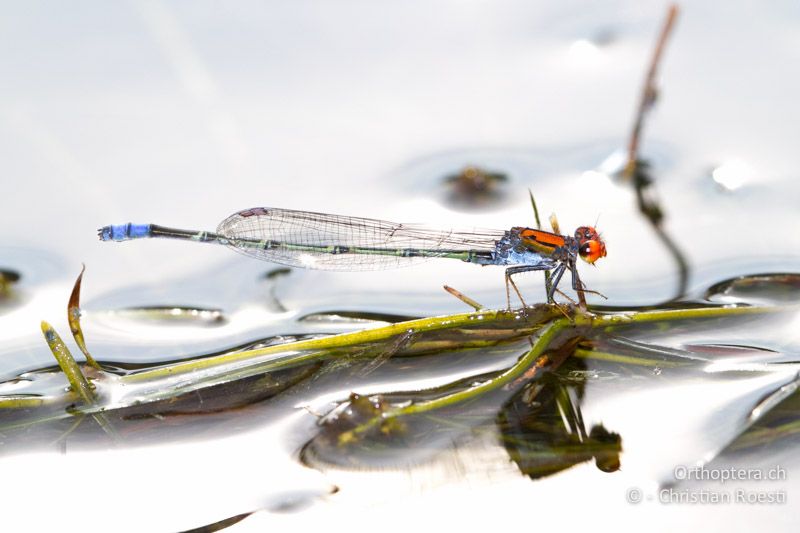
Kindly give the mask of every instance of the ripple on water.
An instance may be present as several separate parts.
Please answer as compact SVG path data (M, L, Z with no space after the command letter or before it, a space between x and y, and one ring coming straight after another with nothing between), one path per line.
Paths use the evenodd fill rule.
M771 273L735 277L715 284L708 289L705 294L705 299L711 302L725 304L742 303L754 305L776 305L800 302L800 274L786 273Z

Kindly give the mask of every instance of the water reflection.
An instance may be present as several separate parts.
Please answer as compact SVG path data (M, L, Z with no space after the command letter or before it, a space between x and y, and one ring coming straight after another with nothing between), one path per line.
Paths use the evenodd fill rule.
M708 288L705 294L705 299L714 303L760 305L777 305L797 302L800 298L800 275L789 273L773 273L767 274L742 276L717 283Z
M11 294L12 286L19 281L21 277L20 273L14 270L0 268L0 299L8 298Z
M620 455L622 451L622 438L616 433L609 431L601 424L593 425L587 432L581 410L581 403L585 381L577 383L573 380L565 384L560 376L547 375L541 381L524 388L502 407L497 420L503 443L511 459L523 473L533 479L546 477L586 461L594 460L597 468L604 472L614 472L620 468ZM576 365L586 367L581 361Z
M224 324L226 320L224 313L221 309L209 309L174 306L144 306L117 310L109 312L112 318L117 317L125 319L131 319L149 321L157 321L166 324L188 322L203 326L216 326Z
M740 159L733 159L718 166L711 171L711 176L714 182L719 186L721 190L732 192L754 181L755 172L749 164Z
M97 351L101 371L82 367L103 404L86 407L70 393L64 375L55 367L35 368L0 384L0 452L6 456L38 450L76 450L146 446L154 443L180 445L200 440L214 440L285 427L280 438L305 465L326 473L347 470L371 472L420 468L455 450L466 450L478 440L487 440L528 478L542 480L592 461L601 472L614 473L629 468L666 484L665 474L674 461L724 461L733 450L745 450L758 463L762 450L790 450L800 412L795 407L798 337L780 334L797 324L797 275L779 274L720 281L705 291L711 301L720 295L737 300L720 301L718 307L678 301L660 320L639 322L640 309L605 310L606 327L567 326L530 365L502 386L488 387L526 357L546 326L564 315L546 306L495 315L488 310L463 316L444 317L437 328L414 330L403 317L335 309L303 316L284 316L279 326L284 333L235 344L231 336L225 349L145 363L134 361L113 362ZM324 350L304 343L329 340L326 327L354 327L365 340ZM182 374L180 366L217 357L231 364L224 368L201 366ZM262 359L236 359L250 350L263 350ZM688 318L695 309L721 313ZM173 330L172 324L158 320L151 327ZM204 331L206 327L191 320L190 331ZM700 400L713 389L713 401ZM150 371L154 379L137 380Z
M456 174L452 174L444 178L444 182L449 188L446 201L455 208L470 210L483 209L497 206L508 200L507 182L509 181L508 177L504 172L490 171L476 166L468 165Z

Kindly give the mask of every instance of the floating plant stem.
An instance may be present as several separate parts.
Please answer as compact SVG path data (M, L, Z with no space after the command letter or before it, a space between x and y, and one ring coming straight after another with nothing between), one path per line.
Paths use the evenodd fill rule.
M543 355L556 337L556 335L572 324L566 319L562 318L552 322L543 329L530 350L511 367L497 376L473 387L443 397L416 403L390 411L387 416L394 416L426 412L476 398L488 392L499 388L511 383L517 378L521 376L530 368L535 367L544 368L549 362L547 356Z
M199 370L238 363L245 363L260 357L292 351L316 353L298 355L291 358L290 364L302 363L329 356L328 351L338 348L351 348L368 343L384 341L405 333L410 330L416 334L461 327L475 327L477 323L495 326L497 321L508 321L514 336L528 335L540 327L542 322L552 318L553 312L549 305L518 311L490 310L406 321L383 327L278 345L183 362L130 374L120 379L125 382L141 382L147 380L197 372Z
M659 361L652 359L631 356L598 351L593 349L587 349L577 348L573 355L578 358L609 362L621 364L654 367L678 367L690 363L682 363L674 361Z
M383 327L249 350L182 362L141 371L120 377L120 382L129 384L193 374L203 370L216 370L220 375L232 378L272 371L333 357L336 349L356 349L364 344L385 341L413 331L415 335L433 331L466 327L475 327L477 320L488 328L500 321L510 321L510 326L505 340L533 334L558 313L554 306L540 306L520 311L490 310L407 321ZM565 322L577 326L585 326L591 329L612 328L629 324L639 323L733 316L745 314L764 314L784 310L788 307L715 307L675 310L645 311L625 314L595 315L576 314ZM292 354L277 359L259 362L259 358L282 354ZM468 341L479 343L479 338ZM251 364L254 368L242 368Z
M0 397L0 409L19 409L39 407L45 404L44 398L37 396L31 396L13 395L15 396Z
M512 366L498 375L479 384L460 391L430 400L415 402L408 405L387 410L379 415L375 416L340 436L340 442L348 442L355 436L368 430L379 424L391 424L391 420L403 416L424 413L456 405L463 402L475 399L487 393L505 386L514 386L521 377L532 379L534 375L553 366L557 366L563 361L556 361L545 354L559 333L572 325L569 320L563 318L554 321L545 326L529 351Z
M68 412L48 413L33 411L28 418L4 425L4 429L47 423L69 416L90 413L109 435L115 435L103 412L125 408L133 403L141 404L175 398L190 391L305 364L339 358L352 358L353 354L372 345L377 355L383 349L397 347L398 355L423 354L447 355L449 351L516 342L535 334L533 348L509 368L477 386L454 392L447 391L439 398L418 403L408 408L410 412L426 412L472 399L505 385L514 386L516 380L529 380L541 371L555 368L542 354L558 348L557 336L570 335L573 340L591 333L606 335L631 324L681 321L798 311L798 306L765 307L747 306L723 306L689 309L646 311L600 315L572 313L570 318L558 318L560 312L551 305L541 305L513 312L489 310L413 320L368 330L288 343L172 364L115 377L114 387L144 385L131 388L132 396L118 399L113 404L89 403L78 405ZM84 403L93 401L94 393L67 349L49 325L43 324L46 338L75 391L83 391ZM36 407L40 399L7 397L0 400L0 406L10 408ZM604 358L624 364L646 364L634 358L626 359L617 354L582 352L579 347L579 356ZM561 349L559 353L574 353ZM570 333L573 327L581 330ZM407 411L392 412L403 415Z
M618 326L627 323L644 323L661 321L682 320L697 318L709 318L735 316L753 314L766 314L778 312L784 312L790 309L795 310L800 309L800 306L739 306L735 307L706 307L687 309L678 309L636 312L619 315L600 315L592 318L594 327L603 327ZM575 320L585 320L590 318L578 315Z
M50 349L68 380L72 390L78 395L85 405L90 406L94 405L97 399L93 388L89 383L64 342L50 324L42 320L41 326L42 331ZM92 417L109 437L115 442L119 441L118 435L103 413L92 413ZM78 417L85 416L81 413L77 413Z
M523 381L529 381L545 370L552 370L557 367L567 358L563 354L561 358L552 358L544 352L553 349L553 344L558 335L568 328L605 328L623 325L629 323L640 323L697 318L705 318L775 311L779 309L763 307L738 307L734 308L708 308L685 310L655 311L636 313L625 317L618 315L597 316L577 315L572 319L562 318L551 322L542 328L531 349L512 366L495 377L472 387L431 400L422 401L388 410L370 419L342 435L341 441L345 442L357 435L397 417L428 412L472 400L501 387L511 388L519 385ZM621 363L655 365L651 360L613 354L600 353L598 358ZM658 366L674 366L669 362L658 362ZM589 351L583 350L582 357L589 357ZM574 348L569 354L574 353Z

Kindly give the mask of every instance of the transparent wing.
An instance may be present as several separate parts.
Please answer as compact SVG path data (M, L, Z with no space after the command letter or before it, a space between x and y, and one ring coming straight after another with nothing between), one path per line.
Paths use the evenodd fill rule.
M455 231L435 230L412 224L401 224L372 219L272 208L254 208L236 213L220 223L217 233L231 240L230 246L239 252L263 260L293 266L317 269L358 271L400 267L437 257L466 259L468 252L491 253L505 232L494 230Z

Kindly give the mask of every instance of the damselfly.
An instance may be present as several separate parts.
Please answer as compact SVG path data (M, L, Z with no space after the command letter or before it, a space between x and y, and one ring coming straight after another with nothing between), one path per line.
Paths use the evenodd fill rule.
M506 294L510 305L510 285L525 304L511 276L528 271L553 271L546 279L547 302L552 302L559 282L567 269L571 272L573 289L581 296L585 289L576 269L577 256L591 264L606 254L605 242L593 227L583 226L576 230L573 237L524 227L514 227L505 231L491 230L445 231L412 224L402 224L373 219L273 208L253 208L236 213L222 221L214 232L175 229L152 224L128 224L105 226L97 231L102 241L122 241L141 238L169 238L225 245L241 253L259 259L290 266L317 269L349 271L373 270L398 267L433 258L448 258L481 265L505 265Z

